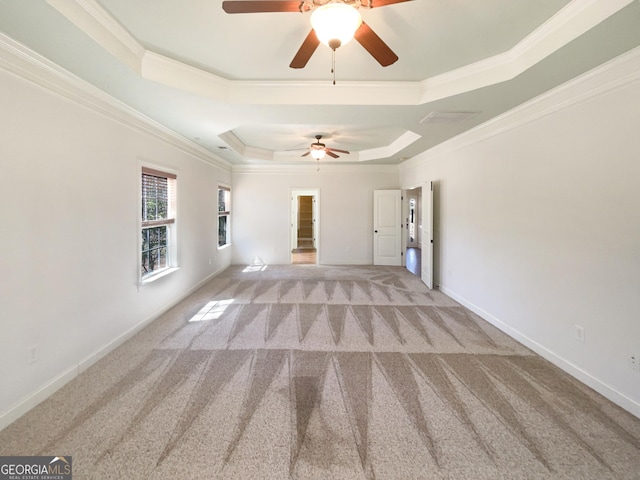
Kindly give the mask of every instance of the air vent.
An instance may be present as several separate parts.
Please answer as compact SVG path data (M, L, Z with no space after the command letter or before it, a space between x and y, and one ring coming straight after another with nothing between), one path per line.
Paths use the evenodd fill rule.
M435 111L437 112L431 112L418 123L424 124L427 123L459 123L472 118L479 114L481 112L447 112Z

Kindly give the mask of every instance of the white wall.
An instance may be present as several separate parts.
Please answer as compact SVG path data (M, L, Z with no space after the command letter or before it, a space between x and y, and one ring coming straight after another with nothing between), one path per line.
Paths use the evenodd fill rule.
M401 166L401 185L412 185L416 178L437 181L437 282L444 291L627 409L640 417L640 372L631 370L626 357L640 353L640 124L640 48L477 129L421 155ZM575 340L576 324L585 328L585 343Z
M245 169L234 170L232 197L232 220L233 264L250 264L257 257L267 264L291 264L291 219L291 189L319 189L319 220L318 264L373 264L373 190L398 188L398 178L397 167L354 166L323 165L318 173L315 165L301 168L264 169L260 171Z
M231 183L230 172L199 159L161 138L163 133L145 133L36 86L0 69L0 169L2 181L0 191L0 305L0 429L71 378L124 338L185 295L207 278L230 264L230 250L217 251L216 196L218 182ZM178 229L180 270L151 284L137 288L138 267L140 164L143 160L178 172ZM28 347L38 345L38 361L28 365ZM113 115L125 118L128 114L121 111ZM119 106L106 107L115 113Z

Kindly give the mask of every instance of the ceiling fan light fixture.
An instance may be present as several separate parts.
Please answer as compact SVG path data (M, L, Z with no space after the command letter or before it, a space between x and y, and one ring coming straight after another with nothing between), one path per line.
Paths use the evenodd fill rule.
M325 155L325 150L323 149L312 149L310 152L311 156L315 159L317 160L322 159Z
M310 19L311 25L315 32L319 41L328 46L334 50L340 46L345 44L351 40L362 23L362 17L357 9L344 3L329 3L315 9L312 14Z

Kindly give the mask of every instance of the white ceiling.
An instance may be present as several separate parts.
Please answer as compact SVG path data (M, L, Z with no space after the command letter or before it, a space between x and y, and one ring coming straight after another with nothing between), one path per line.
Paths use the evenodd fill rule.
M219 0L0 0L0 31L146 115L196 143L231 164L313 163L312 158L300 156L319 133L328 146L351 151L333 163L396 164L490 119L640 44L640 0L414 0L372 9L360 8L364 20L399 56L397 63L383 68L355 41L341 47L336 52L336 85L332 84L330 48L320 45L304 69L292 69L288 66L310 29L308 13L224 14Z

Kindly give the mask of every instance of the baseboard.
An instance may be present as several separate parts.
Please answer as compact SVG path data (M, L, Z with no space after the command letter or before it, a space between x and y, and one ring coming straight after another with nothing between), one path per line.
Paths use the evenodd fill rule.
M97 350L78 363L78 374L82 373L98 361L114 350L132 337L187 297L196 291L213 278L223 271L227 266L210 274L197 284L172 302L164 306L113 340Z
M88 356L65 370L24 398L0 415L0 431L5 428L74 379L80 374L135 335L147 326L223 271L226 267L215 271L179 297L152 314L113 340L104 345Z
M73 379L77 377L78 373L78 366L72 366L58 375L42 386L37 389L1 415L0 416L0 431L7 427L16 420L50 396Z
M575 378L596 391L620 407L639 418L640 418L640 403L633 400L574 364L565 359L502 321L444 286L439 286L440 291L470 310L508 335Z

